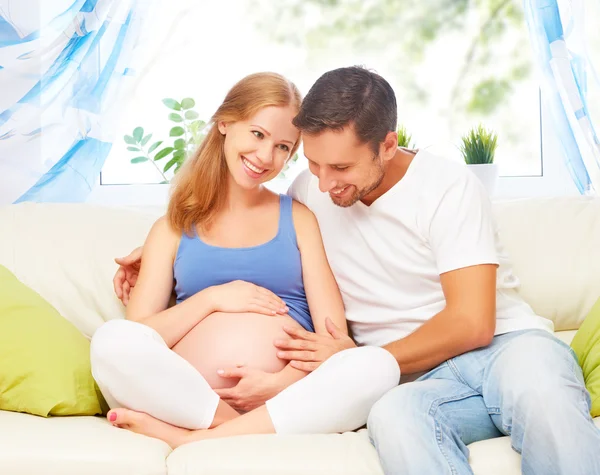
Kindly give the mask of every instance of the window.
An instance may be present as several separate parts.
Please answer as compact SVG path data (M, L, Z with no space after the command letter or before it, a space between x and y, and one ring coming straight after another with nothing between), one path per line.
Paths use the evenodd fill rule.
M193 98L199 119L207 121L230 87L244 75L261 70L277 71L292 79L305 94L322 72L337 67L362 64L382 74L391 84L397 94L400 123L412 134L414 145L461 160L458 145L461 136L480 123L495 130L499 137L496 158L502 176L542 176L542 150L540 136L540 100L520 0L499 0L492 2L469 2L465 0L438 0L434 2L398 2L391 0L348 0L336 2L325 0L232 0L228 2L198 2L194 0L181 0L176 3L161 2L150 46L151 60L139 74L140 80L123 114L115 143L101 173L101 185L143 184L160 183L171 178L174 168L163 172L168 159L144 161L137 152L128 150L123 136L132 134L136 127L144 127L143 137L153 134L146 144L146 148L159 139L164 142L154 152L173 144L178 137L169 137L170 128L179 125L168 120L170 111L161 100ZM303 156L272 186L280 190L307 165Z

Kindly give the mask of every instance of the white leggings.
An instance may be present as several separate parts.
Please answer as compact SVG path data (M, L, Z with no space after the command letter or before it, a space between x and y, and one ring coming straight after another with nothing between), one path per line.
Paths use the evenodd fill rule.
M91 357L92 373L110 408L123 407L149 414L158 419L173 425L189 429L206 429L212 424L220 398L210 387L202 375L188 362L169 348L157 332L144 324L120 319L107 322L96 331L91 342ZM388 391L399 384L400 371L397 363L391 354L382 348L367 346L338 352L318 368L265 403L277 434L334 433L355 430L365 424L372 405Z

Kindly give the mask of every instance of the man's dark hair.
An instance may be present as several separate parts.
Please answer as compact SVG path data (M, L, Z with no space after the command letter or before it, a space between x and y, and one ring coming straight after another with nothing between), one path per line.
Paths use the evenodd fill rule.
M354 66L332 70L322 75L311 88L303 101L299 112L292 122L306 135L315 135L327 130L341 130L351 124L360 142L369 144L376 154L380 145L389 131L396 131L397 121L397 106L394 92L390 85L383 77L360 66Z

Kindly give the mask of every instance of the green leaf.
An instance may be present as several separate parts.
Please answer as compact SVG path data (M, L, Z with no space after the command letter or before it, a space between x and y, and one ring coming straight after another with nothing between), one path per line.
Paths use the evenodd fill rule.
M462 137L462 142L460 148L463 158L467 164L488 164L494 162L494 156L497 146L497 136L494 131L485 129L480 123L478 126L471 129L468 134Z
M152 137L152 134L148 134L142 139L141 144L143 146L145 146L149 141Z
M202 127L206 126L206 122L202 120L197 120L193 122L192 121L192 126L196 127L199 129L204 128Z
M176 139L174 143L174 148L179 150L181 149L185 149L186 143L184 139Z
M181 167L182 166L182 162L178 162L174 171L174 173L177 173Z
M168 99L163 99L163 104L169 108L173 110L174 110L178 111L182 109L182 107L180 103L173 99L167 98Z
M163 143L163 141L157 141L149 148L148 153L152 153L155 149Z
M131 162L132 164L141 163L148 161L148 158L146 157L141 156L139 157L138 157L131 159Z
M169 155L175 149L172 147L167 147L162 150L158 152L154 158L155 161L159 160Z
M185 158L185 151L183 150L177 150L173 153L173 157L180 160Z
M141 142L142 139L144 134L144 129L141 127L136 127L133 132L133 137L136 141L137 143Z
M124 137L124 141L128 144L133 145L137 144L137 142L132 136L126 135Z
M184 110L190 109L194 107L195 106L195 102L194 99L190 98L186 98L182 100L181 105Z
M199 116L199 114L195 111L189 110L185 112L185 119L189 120L193 120L198 118Z
M127 146L127 150L130 151L135 151L139 152L141 149L138 147L129 146L128 148Z
M159 183L160 184L168 184L169 182L168 180L164 180Z
M181 127L179 126L175 126L177 127L173 127L170 131L170 136L172 137L176 137L181 136L185 134L185 130Z
M184 119L179 114L175 113L171 113L168 117L171 121L176 122L176 123L183 122Z
M165 166L163 170L163 172L166 172L176 164L178 163L178 159L176 158L172 158Z

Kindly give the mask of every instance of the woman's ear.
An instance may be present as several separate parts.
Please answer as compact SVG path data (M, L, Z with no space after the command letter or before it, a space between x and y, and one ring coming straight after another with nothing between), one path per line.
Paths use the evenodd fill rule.
M222 135L226 135L227 125L224 121L219 121L217 125L218 125L218 129Z

